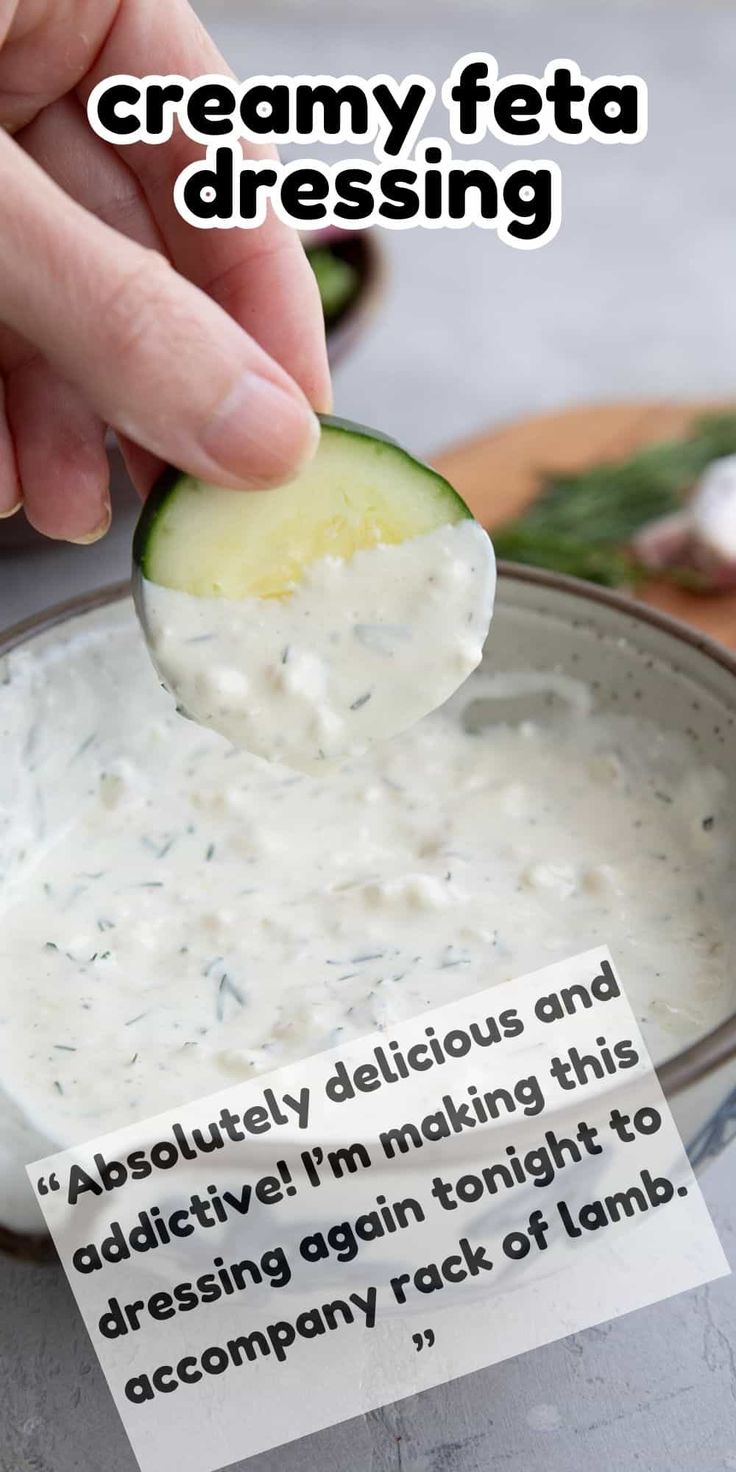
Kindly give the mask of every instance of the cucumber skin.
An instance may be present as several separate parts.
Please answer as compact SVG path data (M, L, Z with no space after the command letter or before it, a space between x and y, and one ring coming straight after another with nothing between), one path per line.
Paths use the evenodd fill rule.
M155 482L144 503L134 530L132 546L132 556L134 573L138 572L146 577L146 559L151 536L160 512L165 504L170 494L182 477L182 472L170 465L160 475Z
M132 553L134 573L147 577L147 555L158 516L181 479L197 479L170 465L162 472L145 501L134 531ZM318 415L319 421L323 428L345 434L355 438L382 442L389 445L401 456L415 466L421 466L463 509L466 519L472 519L472 513L458 493L445 478L432 468L413 456L389 436L352 421L329 415Z

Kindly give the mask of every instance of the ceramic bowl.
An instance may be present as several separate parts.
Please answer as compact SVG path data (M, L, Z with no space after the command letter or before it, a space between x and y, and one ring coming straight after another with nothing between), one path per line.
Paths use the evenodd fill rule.
M696 758L719 766L736 786L736 657L687 627L619 595L557 574L502 564L488 658L494 668L562 672L593 683L597 709L644 716L689 738ZM708 1035L693 1038L657 1070L693 1164L698 1170L736 1134L736 973L728 1013ZM0 656L38 634L128 594L127 586L121 585L78 599L25 622L0 637ZM23 1255L44 1256L49 1252L45 1239L22 1238L0 1230L0 1246Z

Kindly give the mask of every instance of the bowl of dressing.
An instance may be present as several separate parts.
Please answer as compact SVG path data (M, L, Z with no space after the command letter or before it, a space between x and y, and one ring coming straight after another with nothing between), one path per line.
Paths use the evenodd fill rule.
M113 586L10 629L0 643L0 704L4 757L0 779L0 861L4 878L0 935L0 1245L23 1253L43 1251L42 1224L23 1169L28 1161L417 1014L599 944L610 945L694 1165L700 1166L736 1133L736 658L689 629L618 595L535 569L501 565L494 620L482 665L448 703L410 730L325 774L298 773L235 750L223 738L182 719L154 675L126 586Z

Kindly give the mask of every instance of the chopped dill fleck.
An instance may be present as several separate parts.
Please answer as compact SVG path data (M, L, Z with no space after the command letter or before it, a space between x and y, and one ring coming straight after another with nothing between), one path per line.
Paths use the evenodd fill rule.
M206 862L210 862L214 856L216 850L216 846L214 843L210 843L207 849L205 859L206 857Z
M58 1044L53 1045L56 1050L69 1052L72 1053L78 1051L75 1047L68 1045Z
M227 991L238 1001L241 1006L245 1004L245 999L243 994L239 988L234 984L226 973L221 979L220 984L220 991Z
M230 994L240 1007L245 1006L245 996L225 972L219 977L216 1010L217 1020L221 1023L224 1019L224 1003L226 994Z
M368 691L359 697L351 703L350 708L352 711L356 711L364 706L371 698L372 692Z
M77 749L70 760L70 765L86 753L95 740L97 733L93 731L81 744Z
M175 835L171 835L162 843L148 835L143 835L140 840L141 844L149 851L155 854L156 858L160 859L166 856L175 841Z
M55 942L51 941L46 941L44 947L44 948L48 950L59 951L59 946Z

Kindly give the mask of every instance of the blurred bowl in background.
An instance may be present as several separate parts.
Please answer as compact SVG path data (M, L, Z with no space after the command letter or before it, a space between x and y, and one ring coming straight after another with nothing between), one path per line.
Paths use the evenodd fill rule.
M374 315L380 299L385 276L384 255L375 232L362 231L351 233L330 228L305 240L305 247L319 284L325 318L329 361L333 368L354 345Z

